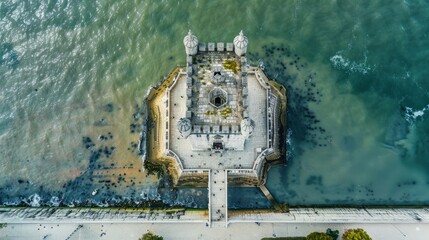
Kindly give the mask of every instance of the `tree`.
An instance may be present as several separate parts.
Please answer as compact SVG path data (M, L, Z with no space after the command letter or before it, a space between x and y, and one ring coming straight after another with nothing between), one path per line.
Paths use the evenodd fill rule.
M332 237L325 233L321 232L314 232L307 235L307 240L332 240Z
M150 232L145 233L142 237L143 238L139 238L139 240L163 240L163 237L156 235Z
M358 229L349 229L342 235L342 239L345 240L372 240L372 239L367 233L367 232L360 228L356 228Z
M331 236L333 240L337 240L339 235L339 231L337 230L333 230L329 228L326 230L326 234L327 234Z

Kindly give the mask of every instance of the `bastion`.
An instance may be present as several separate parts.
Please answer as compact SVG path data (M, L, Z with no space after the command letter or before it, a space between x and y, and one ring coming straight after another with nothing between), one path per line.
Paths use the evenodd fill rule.
M210 224L225 222L227 211L227 186L260 187L272 203L272 196L264 186L267 171L271 165L285 162L285 154L286 92L283 86L267 78L262 69L257 66L251 66L248 62L246 56L249 41L242 31L234 38L232 43L214 42L200 43L190 30L183 40L186 53L186 66L175 68L165 79L149 89L145 97L145 117L140 150L144 153L143 160L146 171L165 170L173 177L174 184L181 186L207 186L209 190L209 214Z

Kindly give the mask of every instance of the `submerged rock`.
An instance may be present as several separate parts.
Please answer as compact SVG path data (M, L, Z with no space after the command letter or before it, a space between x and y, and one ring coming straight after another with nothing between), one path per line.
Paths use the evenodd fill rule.
M103 110L106 112L111 113L114 111L114 107L113 103L109 103L103 106Z

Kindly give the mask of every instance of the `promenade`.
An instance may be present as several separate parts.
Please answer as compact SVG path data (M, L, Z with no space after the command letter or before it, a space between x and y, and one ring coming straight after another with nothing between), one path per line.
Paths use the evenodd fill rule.
M227 226L227 173L223 169L219 170L210 170L210 187L209 196L210 200L209 204L210 210L210 219L211 227L223 227L223 228Z
M326 223L238 223L231 224L228 228L211 228L199 223L185 223L181 224L171 223L158 224L148 223L85 223L78 229L80 224L76 223L28 223L24 224L20 223L11 223L6 228L0 229L0 239L29 240L43 239L70 240L85 240L89 239L96 240L115 240L119 239L136 240L148 231L164 237L165 240L176 239L180 240L199 239L211 239L215 240L240 239L258 240L264 237L301 236L305 236L314 231L320 231L324 232L328 228L339 230L341 235L347 228L364 228L374 240L382 239L399 240L426 240L429 235L429 225L424 223L403 224L399 223L392 224L388 223L362 223L358 224L350 223L336 223L332 224ZM75 232L70 236L73 231Z
M270 213L265 211L255 212L226 212L228 227L216 227L221 224L226 224L224 219L213 226L208 225L208 211L186 211L182 210L156 211L117 209L63 209L47 208L42 209L34 208L1 208L0 213L1 222L7 223L7 227L0 229L0 239L137 239L147 231L151 231L168 239L260 239L264 237L280 236L304 236L314 231L324 231L328 228L339 230L341 234L346 229L359 227L364 229L375 239L399 239L426 240L429 235L429 209L423 208L382 209L332 208L294 208L288 213Z

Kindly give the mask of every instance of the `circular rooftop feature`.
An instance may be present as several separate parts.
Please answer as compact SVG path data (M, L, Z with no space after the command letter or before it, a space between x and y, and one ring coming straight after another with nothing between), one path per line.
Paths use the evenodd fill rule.
M186 118L180 118L177 123L177 129L181 135L181 136L186 138L187 137L191 134L192 125L190 119Z
M234 41L234 46L237 48L243 49L247 47L248 43L248 39L245 35L244 37L243 31L240 31L239 35L238 35L235 37L233 43Z
M185 47L192 48L197 46L198 44L198 39L192 34L191 30L189 30L188 35L184 37L183 44L184 42Z
M247 51L248 39L245 35L244 37L243 31L240 31L239 35L238 35L234 38L233 43L235 48L234 49L235 53L239 56L243 56Z
M245 118L241 121L240 128L241 126L241 131L242 135L246 138L250 137L252 134L254 129L254 125L251 119L249 118Z
M195 55L198 51L198 38L197 40L196 35L195 37L189 29L188 35L184 37L183 43L184 43L187 56L188 55Z
M220 88L216 87L217 88L212 89L209 94L209 98L210 104L217 108L223 107L227 102L228 95L226 91Z

